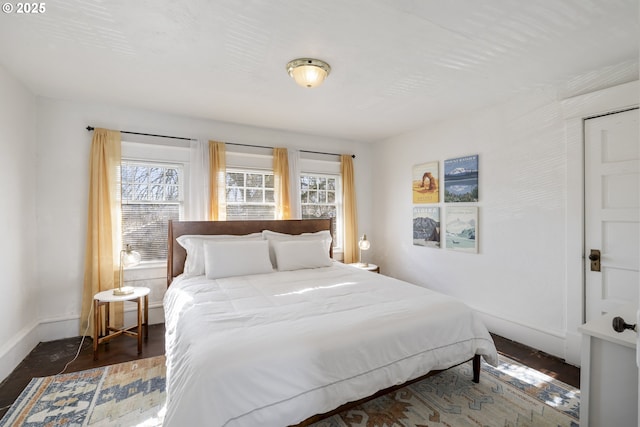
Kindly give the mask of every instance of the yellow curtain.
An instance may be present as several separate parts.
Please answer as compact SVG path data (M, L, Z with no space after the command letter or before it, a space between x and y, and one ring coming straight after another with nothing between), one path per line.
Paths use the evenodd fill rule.
M288 153L286 148L274 148L273 153L274 187L274 195L276 207L276 219L280 220L285 219L291 219L290 189L289 188L290 185L289 174Z
M344 225L344 263L352 263L358 260L357 216L355 192L353 160L351 155L341 155L341 173L343 189L343 203Z
M121 160L121 132L95 128L92 142L90 164L88 218L85 254L84 285L83 291L81 321L81 335L89 325L89 335L93 336L93 314L89 316L93 302L93 297L96 293L117 287L119 280L119 257L121 246L120 166ZM111 318L116 326L120 326L122 322L122 304L111 304L112 309Z
M210 162L209 175L210 200L209 215L209 219L213 221L222 220L226 220L226 173L225 146L224 142L209 141L209 147Z

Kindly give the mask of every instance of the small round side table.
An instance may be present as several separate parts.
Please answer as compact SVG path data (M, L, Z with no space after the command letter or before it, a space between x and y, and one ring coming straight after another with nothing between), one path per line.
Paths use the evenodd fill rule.
M352 266L369 271L377 273L380 273L380 269L378 265L369 263L368 264L358 263L352 263L348 264L348 265Z
M151 290L146 287L134 287L131 294L119 296L113 294L113 290L109 290L98 293L94 296L93 302L94 320L94 338L93 342L94 360L98 360L98 345L108 341L120 335L124 335L137 338L138 342L138 354L142 353L142 332L144 327L144 338L148 339L148 296ZM129 327L117 328L110 325L109 312L111 302L124 302L126 301L137 302L137 324ZM102 319L100 307L105 306L105 312L104 319ZM100 331L102 325L104 325L105 336L100 336ZM131 329L136 329L135 333ZM104 320L103 324L100 321Z

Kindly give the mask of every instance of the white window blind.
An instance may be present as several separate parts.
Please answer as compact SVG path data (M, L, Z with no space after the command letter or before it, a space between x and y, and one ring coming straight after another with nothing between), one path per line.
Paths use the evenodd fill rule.
M123 245L130 244L132 248L140 253L143 261L161 261L167 259L167 248L168 220L179 220L183 206L184 196L184 173L182 164L175 164L140 161L131 161L123 160L121 163L122 219Z

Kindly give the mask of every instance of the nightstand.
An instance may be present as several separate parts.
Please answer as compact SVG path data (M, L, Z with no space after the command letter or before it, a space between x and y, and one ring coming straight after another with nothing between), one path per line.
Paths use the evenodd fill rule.
M109 290L101 292L95 295L93 300L94 322L94 338L93 342L94 360L98 360L98 345L108 341L120 335L124 335L137 338L138 342L138 354L142 353L142 332L144 327L144 333L145 339L148 338L148 296L151 289L144 287L133 287L133 294L118 296L113 294L113 290ZM115 302L124 302L127 301L135 302L137 305L137 324L129 327L117 328L110 325L109 313L110 303ZM101 319L101 307L105 305L105 312L104 319ZM107 335L99 336L102 324ZM135 333L131 329L136 329Z
M352 263L348 264L348 265L352 266L369 271L377 273L380 273L380 269L378 265L369 263L368 264L356 263Z

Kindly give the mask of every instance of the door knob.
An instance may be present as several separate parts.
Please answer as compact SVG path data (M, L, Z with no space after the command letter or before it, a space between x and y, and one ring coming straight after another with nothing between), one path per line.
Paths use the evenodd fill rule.
M636 331L636 324L630 325L632 324L627 324L622 317L615 317L612 322L613 329L617 332L620 333L624 331L625 329L629 329L635 331Z
M595 249L591 249L588 258L590 261L590 267L591 271L597 271L597 272L601 271L600 258L601 256L600 251Z

